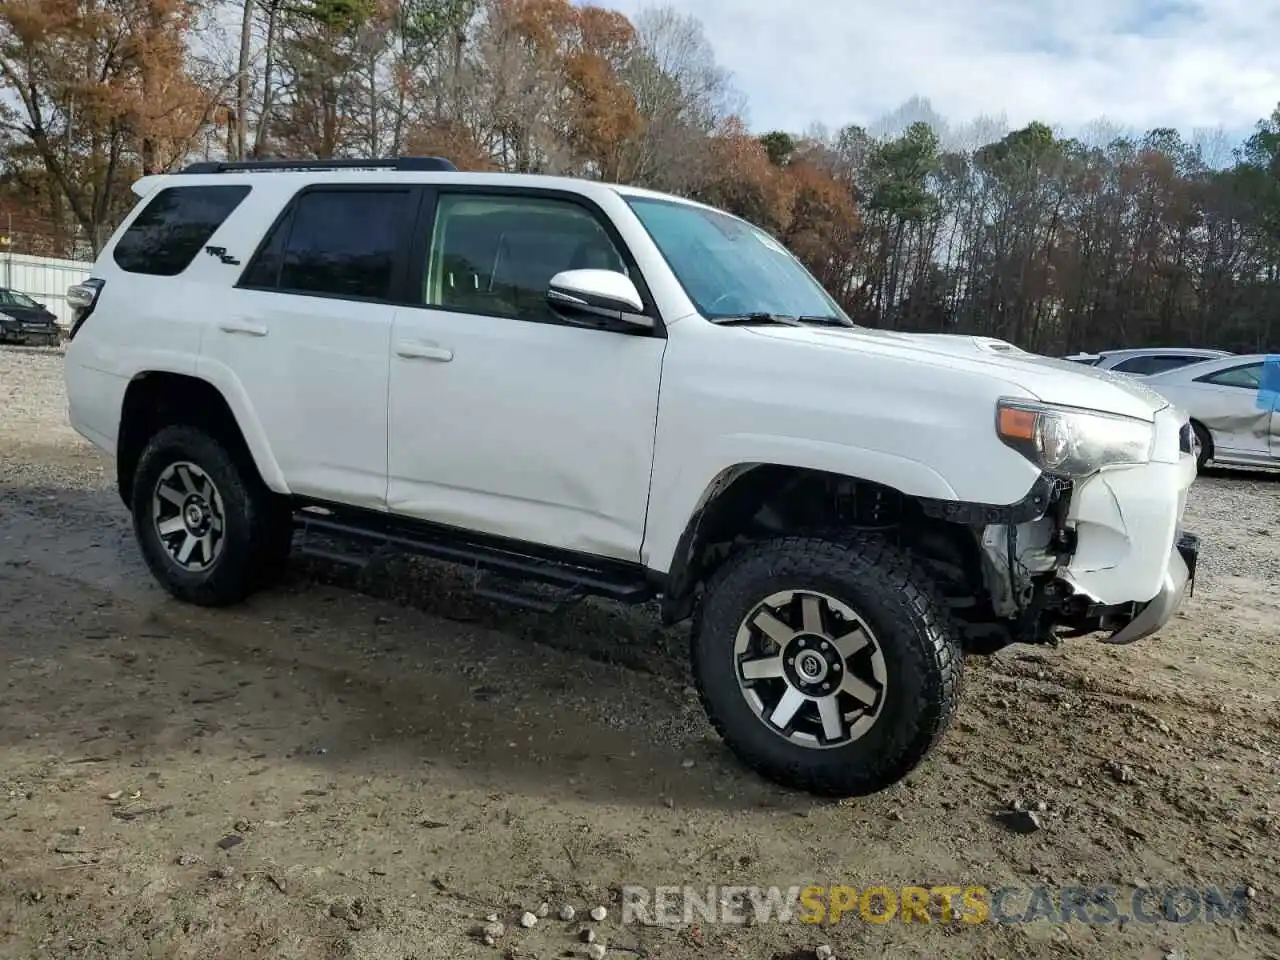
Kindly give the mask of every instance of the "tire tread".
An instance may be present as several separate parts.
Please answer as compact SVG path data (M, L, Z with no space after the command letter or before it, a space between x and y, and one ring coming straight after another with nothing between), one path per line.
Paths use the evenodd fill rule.
M842 530L789 535L747 546L729 559L714 575L695 611L691 647L695 686L714 729L747 764L774 782L826 796L861 795L876 792L903 778L923 760L945 734L957 710L962 695L963 663L954 623L935 583L911 555L876 534ZM733 582L765 574L777 580L814 575L847 579L850 570L871 591L892 596L909 621L905 635L911 638L902 651L909 667L936 681L924 684L910 709L919 719L912 730L894 729L892 747L856 769L811 761L827 751L807 751L796 747L797 761L781 766L753 749L749 739L737 735L711 705L705 684L701 637L709 603L714 606L717 595L733 589Z
M259 479L254 469L217 437L195 426L180 424L162 427L147 443L136 465L132 510L135 534L148 566L156 580L176 598L197 605L214 607L238 604L277 575L287 555L287 545L278 542L281 537L283 507ZM213 475L223 502L227 527L223 556L209 572L190 577L173 568L150 527L151 482L146 481L174 459L189 459Z

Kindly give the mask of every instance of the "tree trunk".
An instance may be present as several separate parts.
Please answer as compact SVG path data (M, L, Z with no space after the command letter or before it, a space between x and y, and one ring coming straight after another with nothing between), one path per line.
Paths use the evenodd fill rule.
M242 160L246 157L247 123L249 108L249 69L251 53L251 32L254 7L254 0L243 0L243 12L240 39L237 81L235 130L235 147L233 159Z
M281 0L268 0L268 21L264 55L264 70L262 107L255 135L253 154L255 158L262 158L268 144L268 133L271 111L273 104L273 74L276 31Z

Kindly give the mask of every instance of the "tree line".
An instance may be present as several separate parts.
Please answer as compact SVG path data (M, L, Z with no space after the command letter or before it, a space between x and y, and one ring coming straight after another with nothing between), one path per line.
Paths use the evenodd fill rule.
M916 122L876 134L861 126L754 134L742 122L745 105L696 20L672 7L653 6L632 19L603 7L553 0L8 0L0 6L0 225L18 250L57 256L93 256L132 204L131 181L199 159L369 157L444 154L462 169L549 173L632 183L693 197L742 215L787 243L858 323L881 328L993 335L1045 353L1149 344L1214 346L1243 351L1279 350L1271 327L1280 299L1280 106L1223 164L1170 128L1094 142L1061 137L1046 123L996 130L976 146L946 142L937 123Z

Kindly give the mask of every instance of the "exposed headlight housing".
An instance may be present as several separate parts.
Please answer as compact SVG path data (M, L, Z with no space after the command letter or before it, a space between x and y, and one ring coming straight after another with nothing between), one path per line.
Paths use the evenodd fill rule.
M1002 399L997 403L996 430L1001 440L1047 473L1058 476L1074 478L1086 477L1107 466L1122 464L1140 464L1149 462L1154 441L1154 425L1147 421L1106 412L1010 399Z

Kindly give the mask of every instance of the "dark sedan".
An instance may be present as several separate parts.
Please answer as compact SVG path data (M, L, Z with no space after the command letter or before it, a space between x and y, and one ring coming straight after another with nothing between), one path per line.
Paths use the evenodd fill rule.
M61 341L61 331L55 315L44 306L21 292L0 287L0 342L54 345Z

